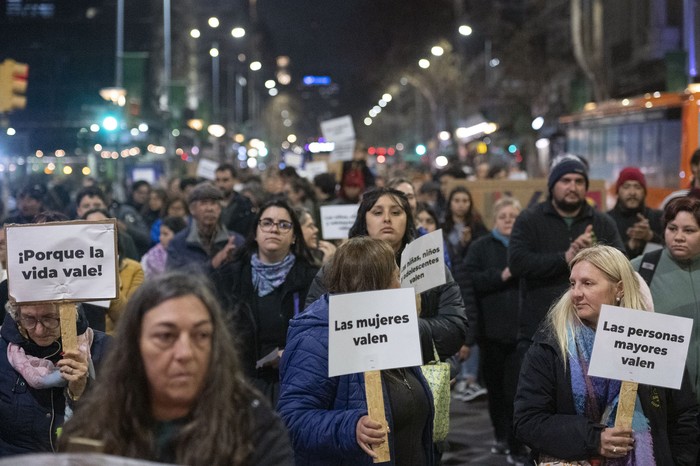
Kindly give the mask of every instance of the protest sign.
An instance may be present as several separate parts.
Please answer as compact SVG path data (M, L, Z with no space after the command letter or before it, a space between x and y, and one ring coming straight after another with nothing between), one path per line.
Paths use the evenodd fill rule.
M411 287L415 288L415 293L418 294L435 287L446 283L442 229L426 235L413 241L406 246L401 256L400 279L403 288Z
M349 231L355 221L357 215L358 205L352 204L346 204L344 205L329 205L320 207L321 219L322 236L324 240L339 239L347 239Z
M217 169L220 163L210 159L205 158L201 158L197 165L196 176L202 178L213 181L215 178L216 167Z
M369 371L422 365L422 361L418 329L418 320L413 289L392 289L357 293L331 295L329 299L329 377Z
M356 137L351 116L347 115L345 116L324 121L320 124L322 133L327 142L334 142L334 148L329 158L329 162L352 160L355 146L355 141Z
M6 225L7 261L9 295L18 303L69 301L84 301L117 298L118 288L117 280L118 274L116 247L116 219L89 222L83 221L20 225Z
M355 134L351 115L345 115L345 116L323 121L320 124L322 134L326 141L335 142L353 140L355 139Z
M300 170L303 167L305 158L304 155L298 154L290 151L284 152L284 162L286 166L290 166Z
M347 141L339 141L335 142L335 146L329 157L329 162L345 161L349 161L353 159L353 155L355 150L355 140L351 140Z
M693 321L687 318L630 309L606 305L602 305L600 314L588 374L594 376L633 382L676 389L680 388L688 350Z
M320 160L320 161L307 162L305 166L305 170L309 174L311 181L317 175L328 172L328 162Z

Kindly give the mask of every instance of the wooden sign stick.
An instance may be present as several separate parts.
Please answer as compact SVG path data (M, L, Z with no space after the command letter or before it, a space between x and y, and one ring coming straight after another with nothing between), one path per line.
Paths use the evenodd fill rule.
M631 428L632 424L632 420L636 403L638 383L634 382L622 381L617 408L615 427L620 427Z
M368 412L369 416L373 421L381 423L385 427L388 433L388 423L385 416L385 411L381 375L381 371L375 370L364 372L365 384L365 389L368 407ZM388 441L388 434L385 435L385 440L381 445L373 447L373 451L377 454L377 458L374 459L374 463L381 463L390 461L390 453Z
M64 351L69 350L77 349L77 331L76 327L77 317L77 309L75 303L70 303L60 302L59 307L61 330L62 346Z

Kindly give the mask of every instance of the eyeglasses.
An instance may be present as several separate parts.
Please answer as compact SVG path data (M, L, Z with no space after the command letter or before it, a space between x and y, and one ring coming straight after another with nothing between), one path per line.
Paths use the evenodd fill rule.
M286 233L291 231L293 227L292 222L283 220L276 222L272 221L274 220L266 218L259 220L258 224L263 232L271 232L276 225L280 232Z
M41 323L44 328L49 329L54 329L60 326L60 319L55 317L46 317L36 318L32 316L21 316L20 319L22 326L26 329L32 329L36 327L37 323Z

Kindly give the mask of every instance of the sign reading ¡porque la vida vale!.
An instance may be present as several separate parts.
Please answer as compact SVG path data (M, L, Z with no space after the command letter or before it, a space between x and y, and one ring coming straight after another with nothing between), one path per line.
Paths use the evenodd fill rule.
M5 226L7 249L9 295L18 303L66 301L86 301L116 298L118 293L116 239L116 219L91 222L79 221Z

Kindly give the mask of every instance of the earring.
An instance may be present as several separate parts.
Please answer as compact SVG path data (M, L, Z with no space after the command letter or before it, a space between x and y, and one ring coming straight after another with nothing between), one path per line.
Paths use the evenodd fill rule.
M621 301L621 297L619 296L617 297L616 298L616 302L618 305Z

